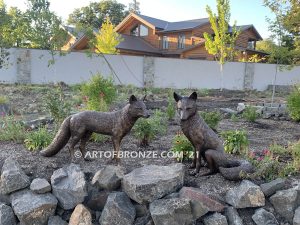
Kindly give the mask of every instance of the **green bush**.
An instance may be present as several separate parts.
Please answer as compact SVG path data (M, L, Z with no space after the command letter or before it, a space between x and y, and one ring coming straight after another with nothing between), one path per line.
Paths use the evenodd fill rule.
M222 119L222 117L220 113L218 112L207 112L201 111L203 112L199 112L200 115L208 125L211 129L216 130L217 127L219 123Z
M255 107L249 106L247 107L246 107L242 114L242 117L246 120L250 122L254 122L258 119L259 115L256 111L257 111Z
M171 120L174 118L176 111L175 103L174 102L173 98L169 93L168 99L168 103L166 111L168 119Z
M1 96L0 94L0 104L4 104L8 102L7 98L5 96Z
M175 153L176 153L178 157L177 160L181 161L188 160L190 157L191 152L194 152L194 148L192 144L186 137L186 136L180 133L174 137L172 142L172 146L171 150Z
M117 96L117 92L113 82L113 81L112 77L106 78L99 74L95 74L97 75L92 76L90 80L87 82L82 84L81 88L81 92L85 102L86 102L87 108L89 110L103 111L107 111L108 108L111 103L115 100Z
M300 121L300 84L299 84L295 86L293 90L287 98L287 107L290 117L294 120L298 122Z
M22 143L26 136L26 130L24 124L16 119L14 116L0 116L0 141L14 141L20 143Z
M249 142L245 131L241 130L230 130L228 131L223 131L221 134L221 135L224 140L224 148L226 153L233 154L246 154L249 144Z
M140 118L135 124L133 128L133 133L136 138L138 138L139 142L140 142L140 146L148 146L150 141L154 139L157 135L160 135L166 133L167 125L166 117L160 110L156 110L153 115L149 118L145 119L146 118Z
M38 130L30 132L26 135L26 139L24 141L25 147L29 150L35 150L42 149L48 146L51 142L54 137L54 133L48 131L46 127L39 127Z
M239 121L239 117L235 114L232 114L231 117L232 122L238 122Z

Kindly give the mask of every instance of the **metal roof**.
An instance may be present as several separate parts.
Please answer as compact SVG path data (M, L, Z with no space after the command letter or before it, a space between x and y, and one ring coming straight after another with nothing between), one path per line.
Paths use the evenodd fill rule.
M142 38L137 36L133 36L129 35L121 34L123 41L115 48L119 49L130 50L143 52L158 53L159 53L159 50L153 47Z

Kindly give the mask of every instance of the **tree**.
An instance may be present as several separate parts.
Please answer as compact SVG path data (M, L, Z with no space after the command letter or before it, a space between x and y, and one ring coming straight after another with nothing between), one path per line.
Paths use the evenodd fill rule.
M94 42L95 51L96 53L109 54L115 54L118 52L116 48L116 47L122 40L121 35L114 31L114 26L111 22L108 16L102 25L102 26L100 31L98 35L97 33Z
M209 54L215 55L216 60L218 60L220 65L221 77L221 91L223 88L223 66L227 60L233 59L234 55L234 50L235 42L239 34L236 28L236 24L232 27L232 31L229 33L230 9L230 5L229 0L217 0L217 9L218 15L214 14L209 6L206 6L206 10L209 16L209 19L214 35L211 35L205 32L204 34L205 42L205 47Z
M9 55L9 53L7 49L8 48L10 47L7 39L5 36L6 31L9 25L9 18L7 14L6 7L3 0L0 0L0 69L7 63Z
M140 3L136 0L132 0L131 4L130 2L129 5L129 12L134 12L132 13L140 14Z

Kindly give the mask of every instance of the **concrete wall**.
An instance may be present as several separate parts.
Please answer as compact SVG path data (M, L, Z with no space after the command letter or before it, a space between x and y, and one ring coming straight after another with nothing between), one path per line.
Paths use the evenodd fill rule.
M64 56L54 55L55 64L48 66L49 62L52 58L48 51L40 50L16 49L10 49L10 65L4 69L0 69L0 82L5 83L28 83L39 84L62 81L68 84L75 84L89 79L94 74L98 72L105 76L113 75L116 84L132 84L139 87L147 86L181 88L198 88L217 89L221 87L221 78L220 67L217 62L209 61L165 58L149 58L134 56L115 55L97 56L89 57L84 53L71 53ZM227 89L236 90L252 89L265 90L267 86L273 83L276 66L269 64L252 64L233 62L224 64L223 75L223 87ZM278 72L276 85L290 85L300 81L300 67L295 67L291 70L286 70Z

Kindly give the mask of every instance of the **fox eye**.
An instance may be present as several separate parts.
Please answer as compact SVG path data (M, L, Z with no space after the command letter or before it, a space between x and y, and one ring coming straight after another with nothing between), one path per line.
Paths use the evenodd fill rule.
M178 108L178 110L182 110L182 108Z

